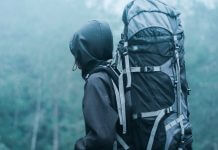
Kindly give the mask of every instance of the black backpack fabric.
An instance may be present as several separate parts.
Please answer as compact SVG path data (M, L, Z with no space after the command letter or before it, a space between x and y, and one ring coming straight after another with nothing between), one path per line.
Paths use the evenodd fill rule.
M118 110L120 122L123 128L123 134L131 132L133 141L134 141L135 150L173 150L177 149L182 150L191 149L192 141L192 136L191 125L189 119L189 111L187 98L189 94L189 89L186 77L184 54L184 32L181 24L180 13L175 9L158 0L135 0L128 4L125 9L123 14L124 30L114 62L118 70L120 71L117 85L119 93L118 103L120 104ZM131 128L126 126L127 118L127 114L131 114L132 123Z

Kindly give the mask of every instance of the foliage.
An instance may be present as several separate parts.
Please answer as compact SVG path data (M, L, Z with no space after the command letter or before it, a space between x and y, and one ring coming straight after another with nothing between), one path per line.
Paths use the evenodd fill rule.
M83 86L84 82L80 76L80 71L72 72L73 59L70 53L68 46L69 41L73 33L87 21L91 19L102 19L107 20L110 24L114 33L115 45L117 42L122 28L120 16L97 9L93 8L87 8L84 0L21 0L18 2L13 0L1 1L0 10L1 10L0 35L0 127L0 150L25 150L29 149L33 150L37 149L42 150L56 150L61 149L66 150L73 149L75 141L80 137L84 135L84 127L81 102L83 94ZM200 3L196 2L193 8L193 14L184 17L186 37L186 53L187 73L192 91L190 102L191 115L195 140L194 147L198 150L218 150L218 144L217 129L218 121L216 118L218 114L217 101L218 94L217 61L218 54L217 50L218 44L216 41L217 29L217 9L209 9Z

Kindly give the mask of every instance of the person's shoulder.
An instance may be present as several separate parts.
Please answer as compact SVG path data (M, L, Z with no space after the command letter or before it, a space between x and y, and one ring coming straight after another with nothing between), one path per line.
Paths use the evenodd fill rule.
M91 84L95 85L99 83L99 82L103 83L101 82L108 84L109 84L110 79L109 75L105 72L103 71L99 71L101 72L98 72L91 74L88 78L86 82L88 83L86 84Z

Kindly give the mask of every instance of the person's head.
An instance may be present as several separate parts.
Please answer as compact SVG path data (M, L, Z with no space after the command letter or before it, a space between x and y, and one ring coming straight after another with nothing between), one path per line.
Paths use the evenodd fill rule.
M111 30L108 24L108 23L100 21L94 20L90 21L78 31L75 33L71 41L70 42L70 49L72 53L75 58L75 63L77 64L78 68L82 70L82 75L84 76L92 69L99 64L112 58L113 46L113 38Z

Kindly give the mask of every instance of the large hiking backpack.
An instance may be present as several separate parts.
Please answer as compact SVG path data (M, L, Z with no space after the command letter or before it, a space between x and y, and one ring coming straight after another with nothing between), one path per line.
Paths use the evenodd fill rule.
M189 116L187 96L190 94L186 77L184 55L184 34L180 19L180 13L173 8L165 4L158 0L135 0L128 4L125 9L123 15L123 21L125 25L124 30L113 65L119 69L118 82L113 88L116 88L117 102L117 107L121 126L122 124L123 134L131 132L134 143L135 150L155 150L191 149L192 138L191 127L189 120ZM128 113L131 112L131 120L132 122L131 127L126 126L126 122L128 121L126 113Z

